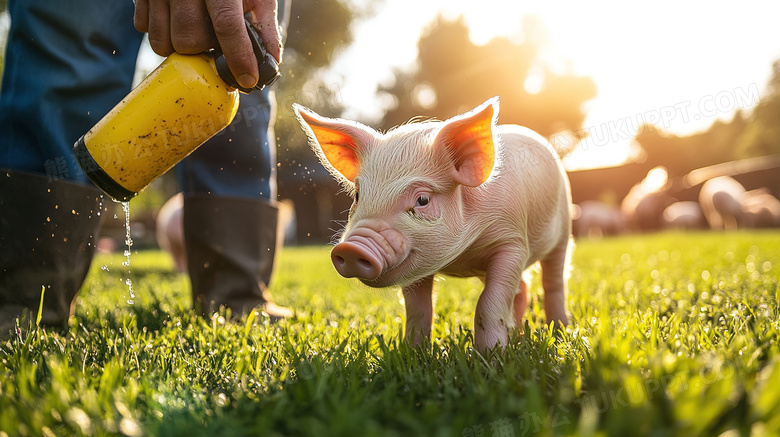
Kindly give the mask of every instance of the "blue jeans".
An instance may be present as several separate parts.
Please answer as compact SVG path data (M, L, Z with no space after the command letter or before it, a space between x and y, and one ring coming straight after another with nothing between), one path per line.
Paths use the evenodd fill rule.
M0 168L43 174L52 179L64 179L89 184L89 180L77 164L72 151L75 141L95 124L129 92L142 35L133 28L133 2L129 0L10 0L8 6L12 21L8 39L0 100ZM232 124L197 150L177 166L177 177L185 194L206 194L268 199L275 199L275 137L272 130L273 98L267 89L242 96L238 113Z

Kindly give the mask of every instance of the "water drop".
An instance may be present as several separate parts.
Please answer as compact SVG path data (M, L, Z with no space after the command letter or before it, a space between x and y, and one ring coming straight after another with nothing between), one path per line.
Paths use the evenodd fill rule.
M128 285L130 296L131 298L135 298L134 293L132 286L132 282L130 278L129 277L125 279L125 284Z

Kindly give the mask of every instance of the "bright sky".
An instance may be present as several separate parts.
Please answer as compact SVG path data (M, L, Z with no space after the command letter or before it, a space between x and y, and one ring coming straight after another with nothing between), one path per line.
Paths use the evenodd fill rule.
M539 18L549 32L549 43L542 60L550 67L592 77L598 86L598 96L587 104L588 116L584 124L591 137L566 160L567 168L578 168L619 163L632 153L630 144L638 125L645 121L676 134L688 134L704 130L716 119L730 119L736 109L751 109L764 93L773 60L780 59L780 2L744 0L738 3L659 0L641 3L620 1L572 2L531 2L510 0L385 0L374 17L355 26L355 44L345 51L328 77L330 86L337 89L347 110L346 117L374 121L381 115L384 102L375 95L377 84L392 82L392 66L411 68L416 60L418 35L440 14L449 19L464 15L471 30L470 38L480 45L499 35L522 38L522 16L532 14ZM352 0L357 3L371 0Z

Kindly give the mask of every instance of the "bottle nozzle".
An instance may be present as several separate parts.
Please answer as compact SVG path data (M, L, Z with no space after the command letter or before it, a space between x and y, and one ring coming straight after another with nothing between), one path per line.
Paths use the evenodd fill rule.
M257 60L259 77L256 84L253 88L242 87L238 82L230 70L224 55L221 50L217 51L215 57L215 63L218 74L228 85L235 88L244 93L249 93L255 90L262 90L263 88L272 84L281 76L278 64L275 58L266 51L263 41L249 20L250 15L248 12L245 16L245 23L250 40Z

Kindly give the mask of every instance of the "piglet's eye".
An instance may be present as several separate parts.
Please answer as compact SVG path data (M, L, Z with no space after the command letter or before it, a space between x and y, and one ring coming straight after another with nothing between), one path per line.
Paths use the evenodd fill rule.
M422 195L424 196L419 196L416 201L416 206L421 207L428 205L428 204L430 200L428 196Z

